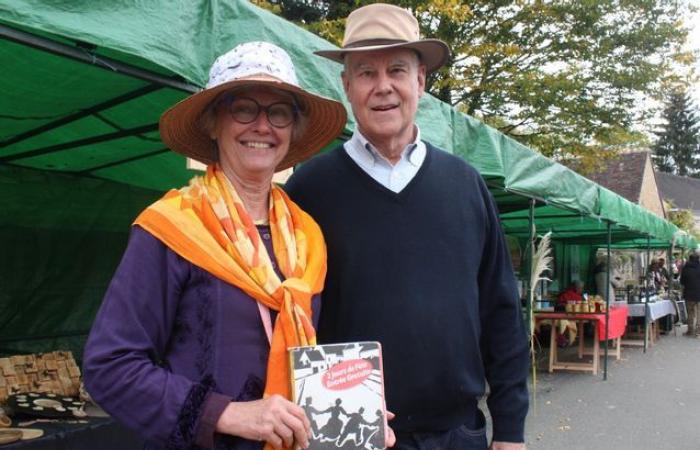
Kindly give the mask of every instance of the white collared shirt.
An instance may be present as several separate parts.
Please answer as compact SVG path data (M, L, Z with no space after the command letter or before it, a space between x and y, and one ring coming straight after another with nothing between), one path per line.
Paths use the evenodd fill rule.
M376 149L361 133L357 128L350 139L344 144L344 148L347 153L365 172L382 185L396 193L401 192L417 173L426 157L426 146L420 139L420 130L416 124L416 139L402 151L400 160L393 165L383 156Z

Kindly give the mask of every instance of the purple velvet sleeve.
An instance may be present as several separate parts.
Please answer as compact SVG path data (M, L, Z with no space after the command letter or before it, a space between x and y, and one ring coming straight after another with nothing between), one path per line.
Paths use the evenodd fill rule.
M208 396L203 406L195 438L195 444L201 447L209 449L214 448L214 440L216 424L221 415L228 404L232 400L228 397L215 392L211 392Z
M202 380L194 381L169 371L159 365L159 357L164 354L177 312L179 292L187 275L186 266L176 263L164 245L142 230L131 234L127 249L109 287L86 344L84 355L84 377L87 390L99 405L127 426L137 431L149 441L163 445L188 446L194 437L195 421L190 421L188 426L182 427L182 416L190 410L200 409L210 387Z
M122 423L138 432L151 443L170 448L186 448L194 445L213 449L216 423L228 403L234 398L244 401L258 399L262 392L253 397L240 395L239 387L250 373L258 373L264 379L265 356L262 360L254 354L266 354L266 342L256 305L244 294L205 272L203 276L214 281L208 285L209 293L198 289L192 290L193 266L170 250L154 237L139 227L133 227L126 251L109 287L94 323L85 348L83 368L86 387L96 402ZM231 354L230 343L239 342L246 348L253 345L247 353L219 360L213 367L212 377L184 376L181 371L196 367L196 355L175 345L173 331L182 320L182 298L197 299L201 294L226 302L228 321L218 324L230 332L229 340L222 341L226 354ZM313 298L313 322L317 325L320 306L320 295ZM250 327L231 326L230 317L237 317ZM256 332L262 334L258 345L254 337ZM169 363L175 363L179 370L170 370ZM203 330L202 335L211 336L212 331ZM271 241L264 240L271 253ZM231 384L230 380L238 378L240 382ZM225 387L223 394L218 387Z

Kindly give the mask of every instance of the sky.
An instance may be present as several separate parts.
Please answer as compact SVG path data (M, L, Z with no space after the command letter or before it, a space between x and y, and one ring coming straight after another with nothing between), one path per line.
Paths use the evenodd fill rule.
M699 9L695 13L693 18L688 22L691 28L689 35L689 44L691 48L700 51L700 0L691 0L691 4L693 4ZM691 95L695 98L696 103L700 105L700 81L698 81L692 89ZM700 72L700 60L696 62L696 69L699 74Z

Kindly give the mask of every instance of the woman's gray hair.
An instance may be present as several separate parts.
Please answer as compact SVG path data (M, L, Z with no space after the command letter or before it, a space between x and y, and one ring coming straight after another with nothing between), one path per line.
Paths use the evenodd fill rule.
M217 113L217 109L221 101L224 96L233 94L243 91L246 87L236 90L226 92L221 94L208 104L201 114L198 120L198 124L207 136L211 136L214 132L216 127ZM290 143L293 143L303 135L307 125L306 105L290 92L280 89L265 87L273 92L289 96L297 108L297 113L294 121L292 125L292 133ZM218 160L218 150L215 158ZM212 143L216 146L216 142Z

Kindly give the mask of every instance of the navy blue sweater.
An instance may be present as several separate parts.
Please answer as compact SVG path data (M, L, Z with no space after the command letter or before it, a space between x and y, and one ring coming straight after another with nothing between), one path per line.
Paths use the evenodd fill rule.
M488 404L494 423L494 440L517 442L523 440L524 422L528 406L527 386L528 349L513 271L493 200L478 172L464 161L429 145L426 159L413 180L399 193L395 193L376 182L353 161L341 146L304 164L288 181L286 188L291 197L319 223L327 240L329 269L323 294L318 336L321 343L367 340L379 340L383 347L387 408L397 415L391 426L398 431L434 431L450 429L474 421L477 399L485 392L485 379L490 385Z

